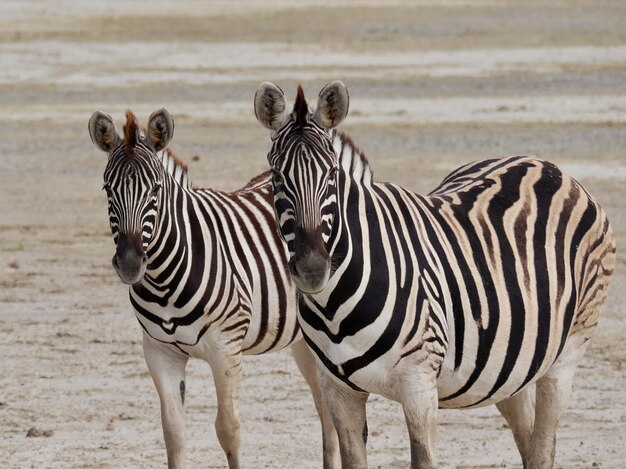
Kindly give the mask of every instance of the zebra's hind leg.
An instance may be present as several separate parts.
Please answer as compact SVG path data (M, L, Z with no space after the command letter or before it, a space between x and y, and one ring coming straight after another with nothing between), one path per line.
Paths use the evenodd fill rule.
M342 467L344 469L367 469L366 444L367 431L366 426L366 402L370 393L356 391L343 384L338 382L325 370L320 370L318 375L321 383L324 401L331 415L338 436Z
M317 366L314 356L308 348L304 340L300 340L292 345L292 353L299 369L305 379L311 390L315 406L321 422L322 430L323 452L323 465L324 469L337 469L341 468L340 454L338 437L329 411L323 400Z
M238 413L238 407L242 369L241 360L242 356L240 344L235 343L237 351L230 354L222 349L223 355L209 359L215 384L218 409L215 424L216 433L220 444L227 457L229 469L240 469L239 447L241 442L240 435L240 423Z
M184 410L185 371L188 356L169 345L156 342L144 333L143 340L144 356L150 373L160 398L162 424L168 459L168 469L184 468L186 430Z
M565 410L568 397L571 391L575 365L560 367L554 367L536 382L536 398L535 421L532 435L530 441L530 447L527 468L532 469L539 469L552 468L554 464L556 441L556 432L560 418Z
M411 469L429 469L437 467L436 454L436 440L437 422L438 396L436 386L436 375L432 373L419 373L406 380L403 394L400 400L402 405L410 438L411 458Z
M512 431L514 439L521 456L524 468L528 468L528 461L530 441L533 429L535 410L533 399L534 386L527 386L513 396L506 399L496 404L497 408L506 420Z

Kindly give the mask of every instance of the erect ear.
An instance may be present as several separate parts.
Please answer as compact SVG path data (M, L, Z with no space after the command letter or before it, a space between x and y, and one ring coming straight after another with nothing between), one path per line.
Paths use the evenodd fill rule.
M269 82L263 82L258 88L255 94L254 101L255 114L257 119L262 125L271 130L275 131L281 128L287 118L288 114L285 108L285 99L283 91L277 86Z
M150 115L148 123L147 133L147 137L152 147L157 151L159 151L165 148L173 137L174 129L174 121L170 113L165 108L161 108Z
M338 126L344 120L348 113L349 107L349 96L346 86L340 81L333 81L325 86L320 92L316 111L314 117L321 125L327 129L331 129Z
M99 111L95 111L90 118L88 126L90 135L92 142L102 150L110 154L121 142L121 138L116 131L112 118L108 115Z

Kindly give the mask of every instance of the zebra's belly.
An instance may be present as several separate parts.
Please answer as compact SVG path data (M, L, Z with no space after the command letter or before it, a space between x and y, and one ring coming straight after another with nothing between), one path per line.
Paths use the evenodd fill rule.
M467 408L480 407L497 403L517 393L523 387L530 386L546 372L540 369L524 384L527 378L527 373L512 374L506 382L493 393L494 384L498 376L497 370L485 369L473 385L456 397L448 398L456 393L464 387L472 373L460 371L449 373L442 372L437 379L437 387L440 408ZM410 374L407 368L411 367L415 370L419 367L426 370L432 369L429 357L426 353L418 360L419 364L412 363L400 370L398 369L402 361L399 356L389 352L385 357L381 357L377 360L349 375L345 374L344 363L331 363L331 367L324 367L331 375L335 375L340 381L347 382L359 389L398 401L402 399L401 391L397 386L399 377L406 373ZM333 355L332 350L328 350L329 356Z
M480 379L466 391L456 397L448 398L453 395L467 383L466 377L460 375L447 378L440 377L437 382L437 387L439 398L439 408L475 408L498 403L520 391L521 387L524 383L526 376L513 377L505 384L492 394L493 380ZM540 376L535 374L531 380L526 383L524 387L532 385Z
M465 408L480 407L497 403L515 394L522 389L532 384L547 372L556 358L556 350L548 355L540 366L531 365L524 357L528 355L527 351L522 350L521 357L508 364L505 359L505 354L494 353L487 362L481 367L466 363L458 369L454 369L452 357L446 357L437 381L440 408Z
M548 351L544 361L534 372L529 371L532 366L526 358L529 351L525 349L508 371L504 364L505 354L496 352L479 371L466 362L459 369L454 369L454 357L448 354L441 366L439 375L436 380L440 408L465 408L480 407L497 403L513 395L522 389L531 385L550 369L556 358L558 352L554 349ZM415 373L423 373L438 369L438 356L423 349L403 358L401 349L393 347L386 353L369 362L364 366L353 368L355 362L361 364L360 359L365 356L367 348L360 349L354 345L359 342L353 341L350 348L345 342L333 343L318 333L304 326L303 328L309 335L309 340L314 339L318 351L323 350L322 354L318 353L318 357L326 361L323 368L337 379L364 391L381 395L393 400L401 401L404 390L398 387L398 383L410 378Z

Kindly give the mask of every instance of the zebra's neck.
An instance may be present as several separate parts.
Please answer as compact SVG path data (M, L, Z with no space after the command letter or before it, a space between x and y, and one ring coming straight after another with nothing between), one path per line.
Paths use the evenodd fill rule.
M373 173L365 156L356 146L349 136L333 129L331 136L333 147L338 157L340 173L337 196L337 206L338 216L335 220L328 243L329 253L333 259L333 265L341 264L346 257L350 258L356 255L352 247L354 232L350 225L360 225L359 218L362 212L359 207L361 197L350 196L355 187L359 186L366 191L371 187L373 180Z
M365 184L370 184L373 179L373 173L363 152L357 148L350 137L339 131L333 130L331 135L333 147L338 156L339 166L349 178L357 182Z
M177 278L185 277L187 288L192 281L200 282L201 276L195 275L210 265L220 265L222 269L237 269L241 266L227 254L231 249L225 246L232 241L231 234L225 234L224 229L232 223L236 224L241 222L238 216L246 217L248 212L240 212L240 207L246 198L254 200L248 203L260 210L270 212L271 184L269 172L261 174L249 181L247 185L231 193L205 188L194 188L188 178L186 166L170 152L162 152L158 155L162 160L165 171L157 223L152 240L147 248L148 268L144 277L144 286L164 303L175 293L172 288L178 284Z
M191 189L192 185L187 173L187 167L168 147L157 154L163 165L166 171L172 178L172 179L182 187L187 189Z
M178 275L180 270L189 267L192 243L202 247L203 252L216 252L209 247L215 246L218 240L213 230L209 229L201 233L201 242L192 238L199 236L198 223L198 212L194 205L200 191L205 193L213 191L206 189L195 190L187 175L187 167L171 150L167 149L157 154L163 165L165 171L157 224L155 229L154 236L147 249L148 261L148 269L144 278L145 286L149 288L159 296L172 294L168 287L177 284L171 280ZM210 209L210 205L206 205L205 210ZM209 212L203 215L209 217Z

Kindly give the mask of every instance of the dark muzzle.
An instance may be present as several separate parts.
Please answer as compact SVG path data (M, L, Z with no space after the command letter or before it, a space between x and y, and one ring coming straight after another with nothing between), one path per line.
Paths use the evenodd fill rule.
M141 281L145 273L147 265L147 257L144 251L141 236L137 234L128 235L119 233L116 252L112 259L112 265L123 283L128 284L135 284Z
M325 251L308 251L305 255L295 256L289 261L289 269L293 280L296 286L302 293L311 294L320 292L325 286L328 281L330 274L330 258Z

